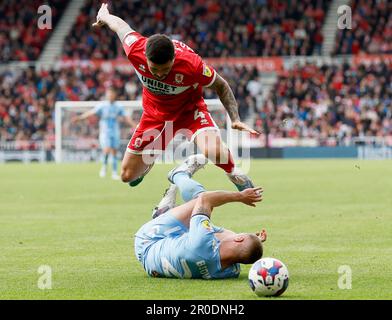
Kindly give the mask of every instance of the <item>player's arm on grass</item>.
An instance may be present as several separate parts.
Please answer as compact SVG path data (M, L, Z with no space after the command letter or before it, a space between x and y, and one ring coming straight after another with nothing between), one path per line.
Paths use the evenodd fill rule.
M217 72L216 77L214 83L209 87L215 90L219 98L227 112L232 122L232 128L243 131L247 131L253 134L261 134L244 123L240 121L240 117L238 111L238 105L233 92L226 80L221 77Z
M101 27L105 25L107 25L112 31L116 32L121 41L122 43L123 41L125 36L129 33L134 32L134 30L122 19L114 15L110 14L108 8L108 4L104 3L103 3L100 8L96 17L97 21L93 24L93 27Z

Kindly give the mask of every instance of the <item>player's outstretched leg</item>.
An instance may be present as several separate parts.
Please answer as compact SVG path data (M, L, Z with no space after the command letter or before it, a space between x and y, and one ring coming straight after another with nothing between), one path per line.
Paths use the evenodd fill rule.
M228 177L233 183L237 188L240 191L242 191L249 188L254 188L254 185L250 178L245 174L241 172L238 168L234 168L234 170L230 173L226 173Z
M230 180L236 187L240 191L244 190L248 188L253 188L254 184L248 176L235 167L234 160L229 149L222 140L219 132L214 130L208 130L203 132L202 132L196 136L195 141L200 150L203 152L205 156L209 158L214 164L225 171L227 176Z
M136 186L141 183L145 176L151 169L154 163L153 160L156 158L146 159L150 162L146 163L142 155L137 155L127 152L125 152L121 168L121 180L128 183L132 187Z
M200 169L204 167L208 162L208 159L202 154L195 154L197 155L192 155L187 158L183 163L170 171L169 171L168 175L168 179L171 183L175 183L173 179L174 179L175 175L180 172L184 172L188 174L189 177L192 177L194 173L195 173Z
M153 166L153 164L149 165L143 173L137 178L129 182L129 186L132 187L134 187L138 185L142 182L144 178L152 168Z
M168 174L168 178L171 183L169 188L165 192L162 199L158 205L153 209L152 216L153 219L159 216L174 207L175 207L177 190L179 189L184 202L186 202L196 197L200 193L205 191L203 186L191 178L194 173L205 166L209 160L200 154L198 155L192 155L185 160L181 165L171 170Z
M174 208L176 204L177 187L175 184L171 184L165 191L162 199L159 203L153 210L152 215L152 219L154 219L159 216L166 212L172 208Z
M176 184L180 191L184 202L187 202L196 197L198 193L204 191L203 186L197 182L191 179L194 174L208 163L208 159L202 154L190 155L180 166L179 166L169 171L168 176L168 180L172 183Z

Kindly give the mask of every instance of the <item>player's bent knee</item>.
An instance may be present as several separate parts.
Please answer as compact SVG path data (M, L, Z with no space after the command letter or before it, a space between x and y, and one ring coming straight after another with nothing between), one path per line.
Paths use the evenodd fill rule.
M121 171L121 180L126 183L126 182L130 182L136 179L136 178L133 171L129 169L126 169L122 168Z

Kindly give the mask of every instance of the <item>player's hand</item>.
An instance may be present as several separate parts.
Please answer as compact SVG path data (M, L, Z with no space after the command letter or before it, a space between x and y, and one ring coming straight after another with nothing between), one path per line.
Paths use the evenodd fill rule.
M240 121L234 121L231 126L233 130L234 129L242 131L246 131L252 134L260 135L261 133L255 130L249 126L244 123Z
M262 229L261 232L257 232L256 235L260 240L261 242L265 242L267 239L267 233L265 229Z
M105 18L109 16L108 4L104 3L103 2L97 14L96 21L96 22L91 25L94 27L100 27L106 24L105 22Z
M255 203L258 202L262 201L262 197L263 189L260 187L256 187L254 188L249 188L244 190L240 192L241 196L241 202L247 205L254 207L256 206Z

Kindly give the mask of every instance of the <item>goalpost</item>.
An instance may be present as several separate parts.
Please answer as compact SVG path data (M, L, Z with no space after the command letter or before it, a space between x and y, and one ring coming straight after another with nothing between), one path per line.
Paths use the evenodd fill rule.
M75 124L71 123L71 117L94 107L102 101L56 101L55 106L55 163L70 162L97 161L100 153L100 148L98 140L98 123L97 119L93 117ZM221 102L219 99L206 99L205 101L211 114L221 131L222 138L231 150L234 155L237 153L235 139L232 132L230 119ZM131 117L138 122L142 113L142 105L141 100L135 100L133 101L117 101L125 108L127 115ZM130 128L121 127L121 152L123 152L130 138ZM182 141L176 136L173 143Z

